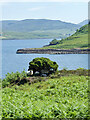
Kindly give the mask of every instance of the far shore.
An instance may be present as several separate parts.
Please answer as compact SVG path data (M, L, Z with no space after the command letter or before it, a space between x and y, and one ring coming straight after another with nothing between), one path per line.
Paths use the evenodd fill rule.
M49 49L35 48L22 48L24 49L19 49L15 52L18 54L35 54L33 53L38 54L90 54L90 49L89 48L87 49L82 49L78 48L74 49Z
M53 38L49 37L47 38L43 37L44 38L39 38L35 37L37 38L19 38L21 39L17 38L1 38L0 40L26 40L37 39L37 40L40 39L49 39L53 40ZM61 38L56 37L58 38L55 39L60 40Z

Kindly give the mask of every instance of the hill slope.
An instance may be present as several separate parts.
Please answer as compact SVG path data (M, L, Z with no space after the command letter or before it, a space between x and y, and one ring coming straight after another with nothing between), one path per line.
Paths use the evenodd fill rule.
M88 25L86 25L82 27L78 30L72 35L64 39L60 40L54 40L50 42L49 46L45 47L42 48L49 48L62 49L66 49L81 48L88 48Z
M61 28L65 29L64 28L72 29L73 27L77 27L78 25L70 23L63 22L59 20L55 20L41 19L25 19L27 20L15 21L7 21L9 20L5 21L2 21L2 31L5 32L27 32L39 30L52 30L55 29L53 30L59 29L63 29Z
M80 25L64 22L59 20L55 20L41 19L27 19L19 21L15 20L8 20L2 21L2 25L3 39L23 39L38 38L59 38L66 37L70 34L74 33L76 29L80 27Z
M88 20L85 20L81 22L77 25L85 26L84 25L88 24Z
M38 119L45 118L73 118L86 118L89 116L88 109L88 92L89 94L88 85L88 80L89 78L85 76L69 75L71 76L64 76L56 78L48 79L47 81L43 81L29 85L28 84L20 85L22 86L15 85L11 87L7 87L2 89L2 103L3 101L2 108L2 117L5 118L9 119L12 118L12 119L16 118L17 119L22 118L26 119L25 118L31 119L30 118ZM41 80L40 77L39 80Z

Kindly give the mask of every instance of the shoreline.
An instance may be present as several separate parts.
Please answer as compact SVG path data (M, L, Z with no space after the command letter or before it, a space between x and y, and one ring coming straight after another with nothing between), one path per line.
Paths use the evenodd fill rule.
M0 39L1 40L26 40L37 39L51 39L52 41L52 38L31 38L27 39Z
M32 53L37 54L90 54L90 49L89 48L87 49L78 49L80 48L74 49L43 49L39 48L41 49L35 48L25 48L21 49L18 49L16 52L16 54L34 54Z
M49 37L51 38L30 38L26 39L28 38L25 39L21 38L23 39L14 38L16 39L11 38L13 39L0 39L1 40L24 40L37 39L49 39L53 40L53 38ZM60 40L62 38L57 38L55 39Z

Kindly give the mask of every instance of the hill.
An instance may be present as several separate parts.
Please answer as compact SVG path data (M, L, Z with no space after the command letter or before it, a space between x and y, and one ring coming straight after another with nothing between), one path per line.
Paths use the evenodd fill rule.
M87 24L88 24L88 20L85 20L81 22L77 25L83 26Z
M77 27L78 25L70 23L63 22L59 20L55 20L41 19L24 19L26 20L16 21L9 21L11 20L7 21L9 20L5 21L2 21L2 31L7 32L27 32L41 30L53 30L62 29L66 28L71 29L74 27Z
M80 25L64 22L59 20L55 20L41 19L26 19L24 20L19 20L21 21L13 20L6 20L2 21L2 25L3 39L23 39L38 38L59 38L62 37L60 38L64 37L63 38L68 36L70 34L74 33L76 29L80 27Z
M48 48L61 49L67 49L82 48L88 48L88 25L86 25L84 26L79 29L72 35L64 39L58 40L55 39L51 41L49 45L42 48L44 48L44 49Z

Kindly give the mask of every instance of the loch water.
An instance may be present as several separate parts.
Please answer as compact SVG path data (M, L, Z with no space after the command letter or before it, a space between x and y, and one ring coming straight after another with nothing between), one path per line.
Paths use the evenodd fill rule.
M5 76L5 74L18 71L20 72L24 70L24 68L26 72L28 70L29 62L35 58L38 57L44 57L48 58L53 61L56 61L59 66L58 70L59 69L60 70L64 68L67 68L69 70L73 69L82 68L88 69L88 54L54 54L56 55L52 54L53 55L47 54L16 54L17 49L26 48L39 48L45 45L49 44L49 42L53 39L32 39L28 40L2 40L2 78L6 77Z

